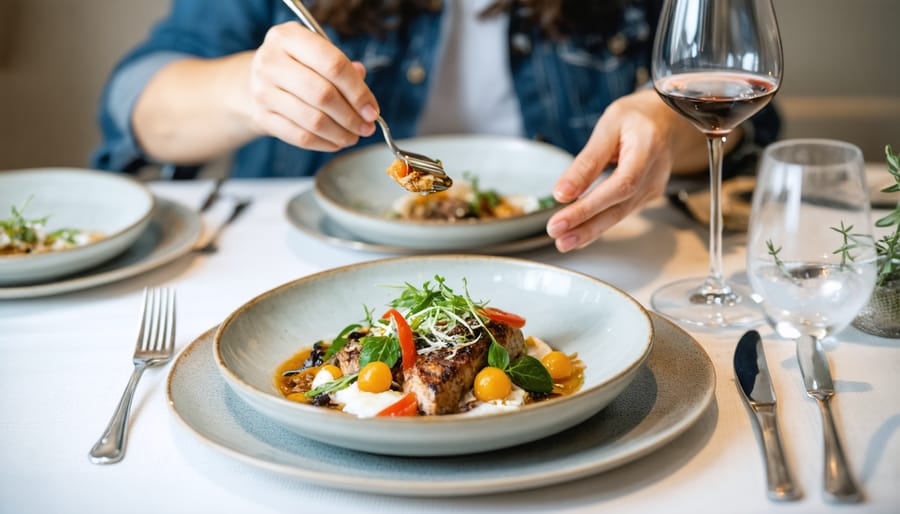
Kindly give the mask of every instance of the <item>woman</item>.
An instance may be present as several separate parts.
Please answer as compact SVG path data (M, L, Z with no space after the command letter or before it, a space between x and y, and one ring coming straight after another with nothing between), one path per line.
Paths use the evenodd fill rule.
M123 59L105 88L101 109L104 144L94 155L95 167L131 172L147 162L192 166L234 152L233 176L274 176L311 175L338 150L379 141L373 121L380 112L398 139L433 133L492 133L542 139L578 155L571 166L561 174L553 195L568 205L550 220L547 229L561 252L585 246L626 215L663 192L670 173L703 170L707 164L705 137L670 110L647 84L652 35L659 9L659 1L519 0L317 0L309 6L334 43L305 29L281 0L175 0L171 14L157 25L147 40ZM772 110L756 118L753 142L765 144L773 140L778 123ZM616 171L584 195L602 171L613 163ZM725 150L733 149L743 133L730 137Z

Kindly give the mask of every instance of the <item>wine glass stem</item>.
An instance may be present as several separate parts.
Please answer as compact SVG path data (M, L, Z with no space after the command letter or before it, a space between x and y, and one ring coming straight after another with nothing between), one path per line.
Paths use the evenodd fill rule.
M704 289L707 294L728 294L730 290L723 278L722 249L723 220L722 213L722 169L724 136L717 136L707 135L710 166L710 192L709 255L710 263L709 272Z

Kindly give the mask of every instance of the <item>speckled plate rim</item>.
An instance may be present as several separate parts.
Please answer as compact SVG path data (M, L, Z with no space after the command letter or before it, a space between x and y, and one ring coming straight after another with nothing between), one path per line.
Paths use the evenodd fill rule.
M73 276L63 277L55 281L33 285L6 287L0 287L0 300L30 298L60 294L89 288L110 283L137 275L162 266L189 252L201 235L203 226L199 215L181 204L164 198L155 197L155 206L148 227L158 221L163 227L163 232L168 231L162 242L138 262L121 267L106 269L107 265L115 263L121 256L114 258L102 267L105 271L100 272L90 269L85 270ZM167 217L177 217L182 223L182 229L177 232L171 232L171 224L162 223ZM134 245L142 238L139 235Z
M289 200L285 208L285 215L294 227L309 236L333 245L360 251L367 251L383 253L415 255L436 253L436 250L414 248L361 241L350 233L340 234L321 228L323 223L333 223L337 229L342 230L336 223L328 219L316 200L314 190L310 188L302 191ZM453 248L452 251L464 251L472 253L502 255L518 253L545 247L553 243L553 239L544 232L532 236L506 242L476 247L465 247Z
M513 491L545 486L591 476L629 463L662 447L692 427L705 412L715 397L716 374L711 360L703 348L684 330L658 314L650 312L656 340L646 365L653 366L655 353L660 362L669 357L694 356L697 372L691 377L671 372L664 375L672 389L678 388L677 401L664 402L654 401L652 407L632 430L648 432L625 444L617 444L627 433L607 445L601 444L571 458L562 458L549 452L548 459L533 459L531 466L507 466L504 472L490 478L460 478L459 473L450 473L438 480L428 478L412 480L408 477L393 478L363 473L349 462L342 472L330 470L298 452L289 453L259 438L255 438L256 449L244 446L235 430L244 430L229 413L225 401L226 394L250 410L228 387L216 370L213 353L213 342L217 327L212 328L193 341L178 355L168 375L166 391L169 406L177 425L206 446L227 456L256 467L317 485L353 491L404 496L431 497L474 495ZM221 422L199 426L192 424L181 410L189 400L176 394L173 382L193 378L195 386L190 391L209 391L211 387L224 391L222 395L205 396L198 404ZM280 454L295 458L295 463L278 462L274 456ZM370 455L368 458L399 462L404 458ZM657 418L677 418L675 422L667 424L652 419L655 413ZM602 452L610 447L615 448L614 455L603 458ZM201 374L184 370L193 366L203 366ZM667 386L654 376L657 386L655 393ZM259 418L258 423L275 426L274 422ZM479 455L467 456L473 469L479 466L471 464ZM497 458L495 452L487 452L488 458ZM420 465L424 459L412 459ZM196 380L205 382L198 387Z

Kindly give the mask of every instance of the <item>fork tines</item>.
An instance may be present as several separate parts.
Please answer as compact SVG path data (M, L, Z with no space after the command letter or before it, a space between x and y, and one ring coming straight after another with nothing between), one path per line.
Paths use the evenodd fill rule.
M140 329L138 339L138 350L162 352L167 350L167 347L171 345L175 338L175 290L168 288L144 288L143 303Z

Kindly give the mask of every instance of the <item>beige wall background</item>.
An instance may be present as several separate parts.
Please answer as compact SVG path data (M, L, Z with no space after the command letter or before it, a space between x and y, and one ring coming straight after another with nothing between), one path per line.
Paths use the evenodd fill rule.
M100 140L95 118L97 100L104 80L120 55L143 38L151 25L169 9L168 0L0 0L0 169L46 166L86 166L91 151ZM785 77L776 101L784 115L783 137L827 137L850 141L862 147L868 160L882 161L884 144L890 143L900 149L900 39L896 28L900 15L900 0L775 0L785 53Z

